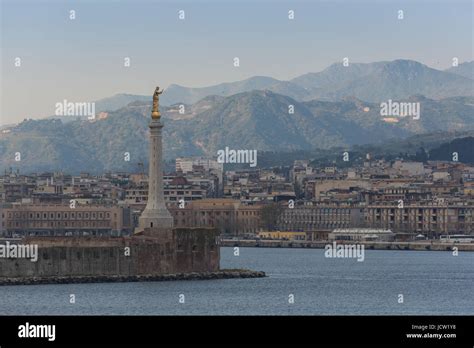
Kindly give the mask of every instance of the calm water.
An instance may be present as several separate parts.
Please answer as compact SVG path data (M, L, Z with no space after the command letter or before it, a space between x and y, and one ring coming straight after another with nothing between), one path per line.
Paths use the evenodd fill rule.
M268 278L197 281L55 285L19 286L0 286L0 314L17 314L42 315L46 314L91 315L192 315L213 314L232 315L267 314L271 315L298 314L310 315L315 314L474 314L474 253L464 253L454 256L449 252L383 251L365 250L365 262L358 262L354 259L329 259L324 257L324 251L320 249L292 249L240 248L240 256L233 256L233 248L222 248L221 268L247 268L266 271ZM76 304L69 304L69 294L76 294ZM288 304L288 294L294 294L295 304ZM180 293L185 295L185 304L178 302ZM398 303L398 294L403 294L404 303Z

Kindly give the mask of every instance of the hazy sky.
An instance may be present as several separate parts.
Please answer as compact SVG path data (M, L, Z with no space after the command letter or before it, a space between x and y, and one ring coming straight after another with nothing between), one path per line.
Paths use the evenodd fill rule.
M452 0L440 1L357 1L353 0L339 1L178 1L43 1L1 0L1 111L0 124L16 123L26 118L38 118L54 114L55 104L66 99L73 102L92 101L118 93L151 94L157 84L164 87L172 83L193 87L201 87L223 82L241 80L254 75L271 76L280 79L289 79L308 72L317 72L347 56L351 62L369 62L402 58L413 59L435 68L444 69L450 66L453 57L458 57L461 62L473 59L473 2ZM125 56L131 58L131 67L126 69L123 65ZM240 68L233 67L233 57L240 57ZM178 10L185 10L185 20L178 20ZM290 9L295 11L295 20L289 20L287 14ZM404 10L404 20L397 20L398 10ZM76 19L69 20L70 10L76 10ZM15 67L15 57L21 57L21 67Z

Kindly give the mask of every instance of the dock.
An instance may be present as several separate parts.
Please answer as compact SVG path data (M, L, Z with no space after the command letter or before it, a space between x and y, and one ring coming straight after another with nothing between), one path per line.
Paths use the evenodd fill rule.
M474 251L474 243L463 243L424 241L394 242L376 242L372 241L368 242L350 241L337 241L338 244L357 244L364 245L365 250L391 250L424 251L454 251L456 246L457 251ZM331 241L309 241L275 240L234 239L224 239L220 242L222 247L251 247L274 248L307 248L324 249L326 245L334 243Z

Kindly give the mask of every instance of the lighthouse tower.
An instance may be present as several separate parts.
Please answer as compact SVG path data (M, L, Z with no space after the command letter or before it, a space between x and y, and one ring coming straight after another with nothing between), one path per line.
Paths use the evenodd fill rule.
M149 168L148 189L148 199L147 204L139 219L139 226L137 232L145 231L145 229L169 229L173 227L173 218L167 208L165 202L163 192L162 149L162 131L163 125L160 119L161 117L159 110L159 96L164 91L159 91L159 87L157 87L153 96L153 105L150 125L149 123L150 133Z

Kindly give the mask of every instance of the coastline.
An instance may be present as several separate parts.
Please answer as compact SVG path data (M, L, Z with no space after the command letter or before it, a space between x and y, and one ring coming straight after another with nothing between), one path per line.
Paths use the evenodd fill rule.
M474 251L474 243L445 243L417 242L366 242L350 241L346 243L342 243L338 240L338 244L353 244L364 245L366 250L395 250L418 251L453 251L453 247L457 247L457 251ZM241 239L237 240L229 239L223 239L220 243L220 247L251 247L274 248L307 248L324 249L327 244L332 244L334 241L300 241L278 240L249 240Z
M267 276L264 271L255 271L243 269L225 269L214 272L199 272L155 275L151 274L147 275L120 276L116 275L81 276L33 277L11 278L0 278L0 286L17 285L30 285L53 284L66 284L89 283L131 282L166 281L193 280L229 279L244 278L262 278Z

